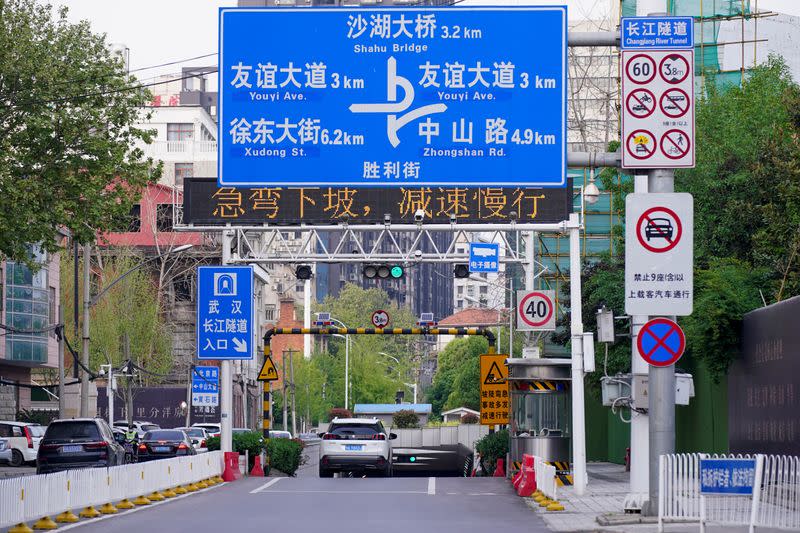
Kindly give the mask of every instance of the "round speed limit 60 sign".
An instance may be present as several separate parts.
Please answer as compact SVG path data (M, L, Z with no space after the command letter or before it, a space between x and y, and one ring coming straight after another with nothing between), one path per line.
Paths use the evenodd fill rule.
M555 291L550 290L528 291L517 291L517 330L524 331L532 331L555 330Z

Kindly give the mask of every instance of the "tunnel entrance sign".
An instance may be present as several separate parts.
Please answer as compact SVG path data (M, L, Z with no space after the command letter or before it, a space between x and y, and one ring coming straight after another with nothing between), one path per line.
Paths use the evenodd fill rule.
M510 8L474 7L456 9L446 8L331 9L325 8L221 8L219 15L219 84L218 177L220 186L293 187L422 187L454 185L472 187L497 185L559 187L566 186L567 14L564 5Z
M253 359L255 350L253 323L253 268L249 266L209 266L198 268L197 312L196 339L197 355L199 360L246 359Z
M508 368L505 361L509 356L505 354L482 354L480 358L480 421L482 425L488 425L509 424L510 399L508 381Z

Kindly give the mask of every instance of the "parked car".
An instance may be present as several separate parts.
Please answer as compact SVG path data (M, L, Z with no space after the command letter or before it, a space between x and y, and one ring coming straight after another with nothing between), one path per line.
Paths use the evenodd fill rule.
M47 473L76 468L117 466L125 464L125 450L105 420L97 418L57 419L49 425L40 443L37 459L37 474Z
M207 442L209 435L206 429L198 427L184 427L182 428L174 428L176 429L184 431L189 438L194 448L197 453L204 453L208 451Z
M291 439L292 437L291 433L289 431L275 430L270 430L270 438L282 438Z
M12 457L10 463L13 466L20 466L24 463L36 461L39 444L45 432L45 427L38 424L12 421L0 421L0 438L7 439L9 448L12 450Z
M147 432L140 441L137 452L137 457L139 462L197 454L191 442L184 431L177 429L160 429Z
M0 462L5 463L10 463L12 459L12 449L10 448L6 439L0 439Z
M335 418L330 424L327 432L323 435L319 452L319 477L332 477L334 472L374 472L387 477L391 476L393 472L392 462L393 454L391 440L398 438L394 433L388 433L380 420L376 418L355 418L341 419Z
M208 435L216 437L220 436L221 430L221 425L218 423L195 423L190 427L199 427L205 429L210 434Z
M161 429L159 425L150 422L144 421L133 421L132 423L139 439L143 437L145 433L149 431ZM114 427L119 428L125 431L128 429L128 421L114 421Z
M232 434L252 433L250 432L254 431L248 428L232 428Z

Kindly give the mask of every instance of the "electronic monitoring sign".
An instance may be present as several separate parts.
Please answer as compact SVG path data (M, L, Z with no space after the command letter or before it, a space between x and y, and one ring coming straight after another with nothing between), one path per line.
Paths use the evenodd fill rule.
M505 8L418 8L364 9L221 8L219 18L219 85L218 178L220 186L247 187L378 186L382 187L477 186L562 187L566 186L567 26L566 6Z

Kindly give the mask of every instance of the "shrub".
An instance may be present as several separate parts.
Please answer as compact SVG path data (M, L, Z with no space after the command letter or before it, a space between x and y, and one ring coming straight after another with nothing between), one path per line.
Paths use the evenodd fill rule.
M302 445L295 440L285 439L269 439L266 446L269 467L274 468L288 475L293 477L301 464L302 454Z
M211 436L213 437L209 437L206 441L207 443L207 447L208 451L216 451L220 450L221 445L220 444L220 437L215 436Z
M350 410L343 408L332 408L329 412L328 420L331 421L335 418L351 418L354 416Z
M476 441L476 451L481 455L481 464L485 475L492 475L496 467L497 459L501 458L505 458L509 450L509 435L508 430L504 429L487 435Z
M461 423L464 424L478 424L479 422L479 416L475 414L469 413L467 413L461 417Z
M255 456L260 454L265 449L264 440L261 433L257 431L250 431L252 432L234 434L232 440L232 445L233 451L244 455L245 451L249 451L249 460L248 471L252 468L254 464ZM220 449L220 437L209 437L206 442L209 451L215 451Z
M417 428L419 425L419 417L413 410L399 410L393 416L393 426L400 429L411 428Z

